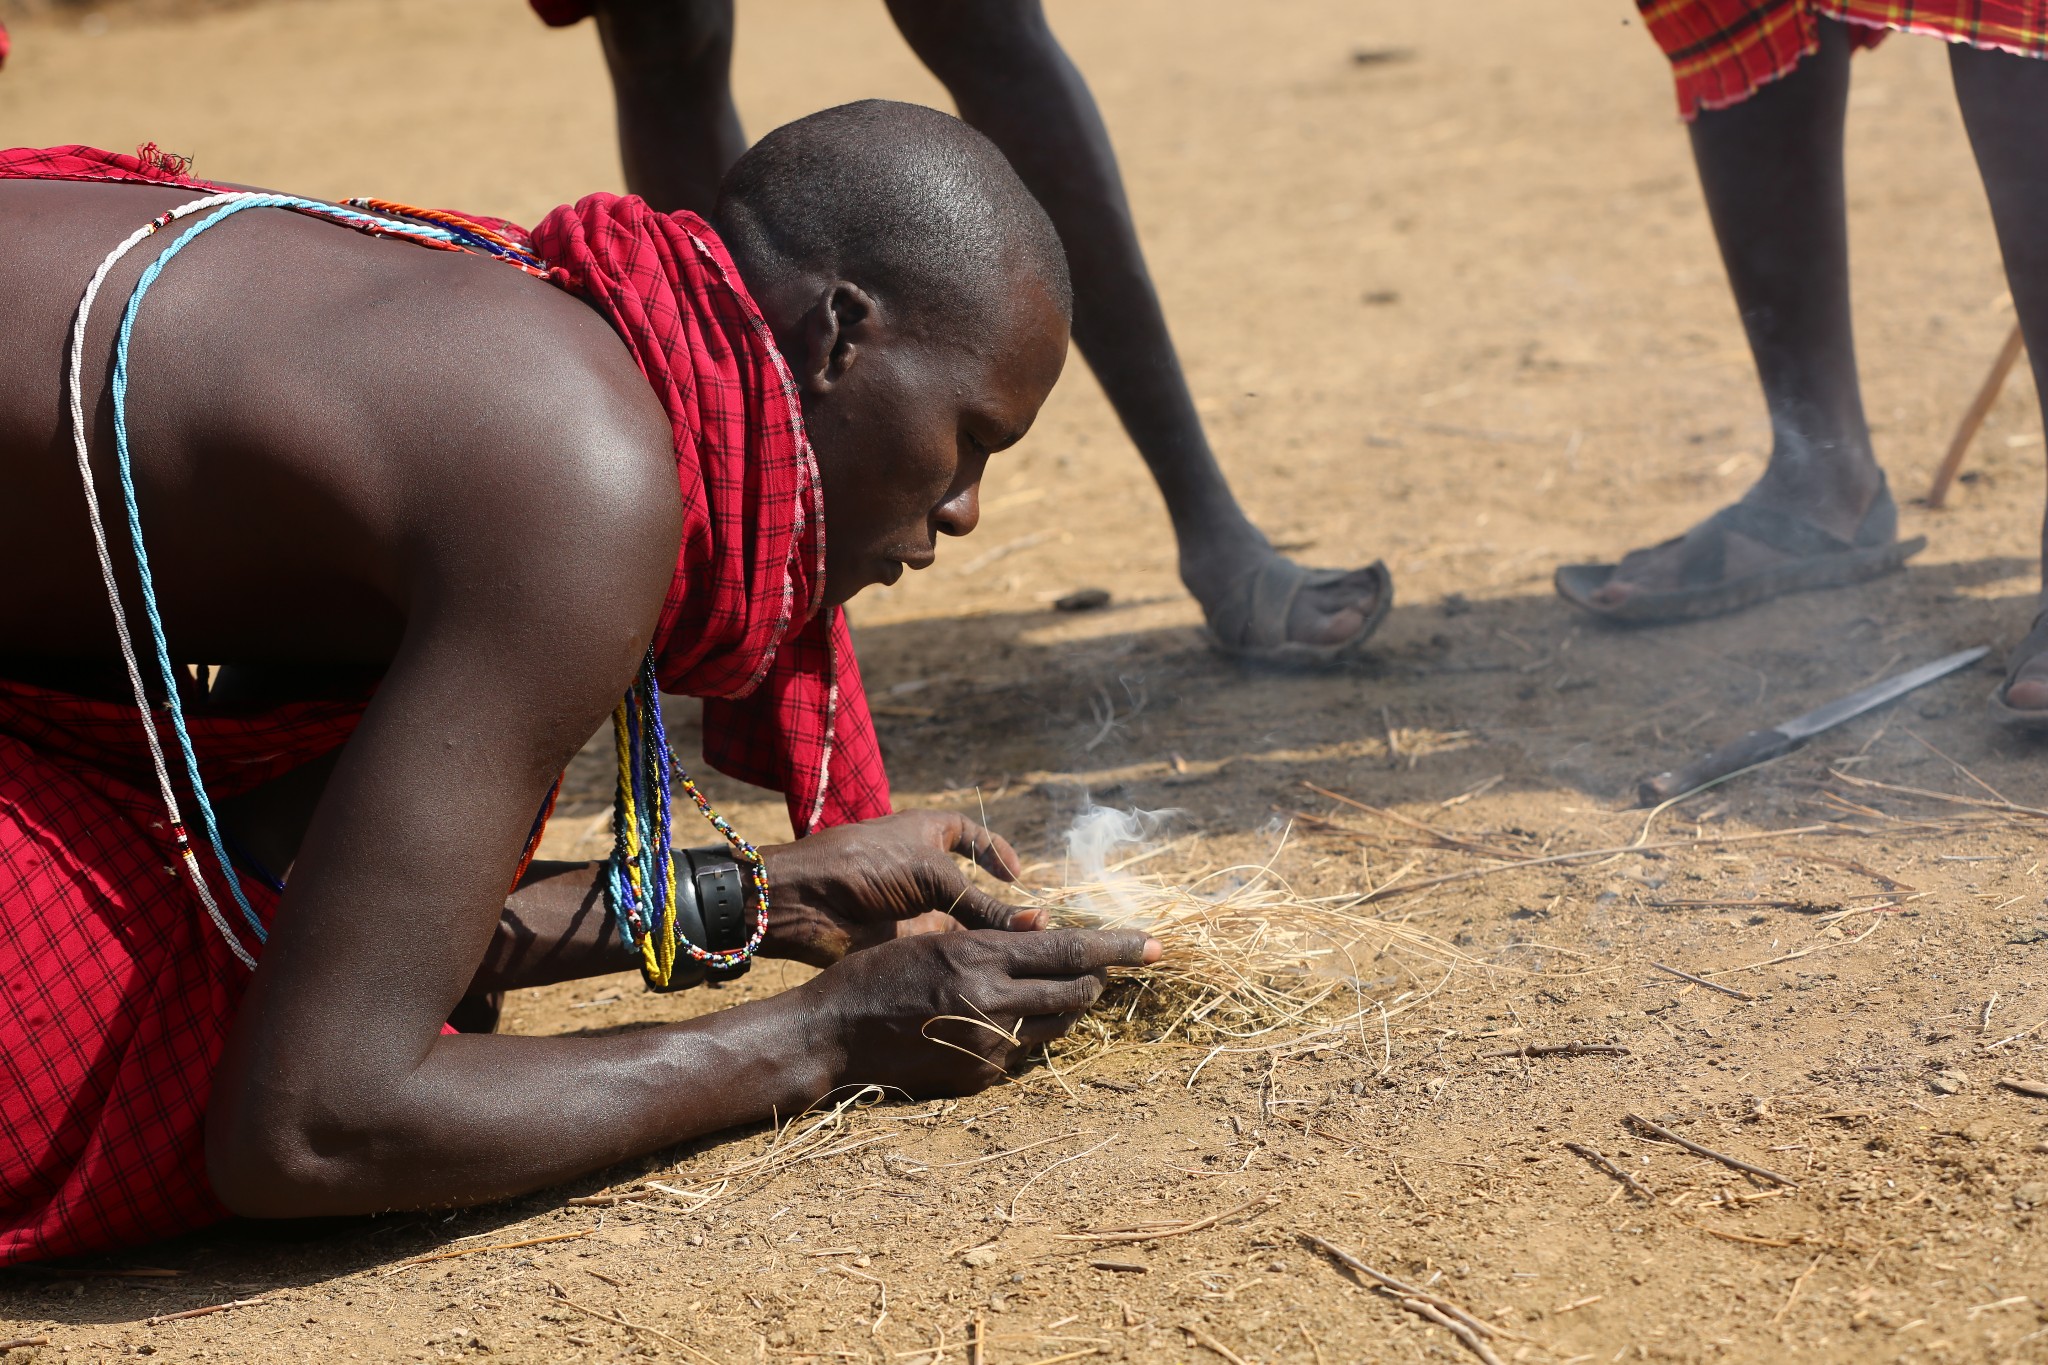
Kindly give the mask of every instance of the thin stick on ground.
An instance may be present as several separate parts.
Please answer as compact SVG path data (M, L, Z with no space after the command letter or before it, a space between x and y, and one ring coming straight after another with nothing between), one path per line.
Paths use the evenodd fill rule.
M247 1299L235 1300L177 1312L157 1315L148 1318L145 1325L154 1326L162 1323L213 1315L264 1303L268 1299L264 1294Z
M1997 1085L2012 1092L2032 1097L2048 1099L2048 1083L2026 1080L2008 1075L1999 1079Z
M1555 1056L1624 1056L1633 1055L1628 1047L1616 1044L1595 1044L1568 1042L1559 1044L1530 1044L1517 1048L1494 1051L1480 1054L1480 1059L1495 1059L1524 1057L1531 1058Z
M1620 1182L1631 1193L1646 1200L1654 1200L1654 1195L1632 1175L1593 1147L1573 1141L1563 1142L1564 1147L1584 1158L1603 1173Z
M714 1365L723 1365L717 1358L658 1328L632 1321L619 1314L591 1307L572 1299L557 1285L550 1283L549 1287L557 1300L565 1305L594 1318L631 1331L661 1339L690 1355Z
M1233 1365L1248 1365L1243 1359L1209 1334L1194 1324L1182 1324L1181 1329L1188 1337L1192 1343L1200 1346L1214 1353Z
M539 1237L506 1243L444 1251L415 1257L380 1272L380 1277L392 1275L417 1266L449 1259L488 1252L509 1250L586 1238L592 1235L595 1229L586 1229L580 1231Z
M1632 1113L1625 1115L1625 1122L1634 1124L1647 1133L1673 1143L1698 1155L1715 1160L1733 1169L1774 1183L1787 1188L1797 1188L1798 1182L1789 1177L1699 1144L1638 1115Z
M1770 1320L1771 1325L1777 1325L1791 1308L1798 1297L1806 1281L1820 1263L1821 1256L1817 1255L1807 1268L1797 1276L1785 1301Z
M0 1351L43 1346L49 1344L48 1336L24 1337L5 1339L0 1339Z
M1691 983L1732 997L1745 1002L1754 1002L1756 997L1746 993L1655 961L1648 964L1658 970Z
M1455 1318L1480 1336L1490 1338L1497 1335L1516 1335L1476 1317L1454 1303L1387 1275L1369 1266L1352 1253L1318 1236L1297 1230L1297 1235L1316 1249L1400 1299L1426 1303Z
M1470 869L1391 887L1383 887L1366 895L1361 903L1369 903L1389 897L1406 895L1443 885L1486 877L1499 873L1583 860L1645 854L1670 848L1714 846L1777 838L1787 838L1839 831L1832 825L1819 824L1769 831L1694 839L1663 840L1537 857L1486 868Z
M1487 1365L1503 1365L1500 1359L1480 1337L1469 1326L1452 1318L1426 1301L1412 1298L1402 1298L1397 1301L1405 1308L1445 1328L1455 1335Z
M1057 1234L1058 1240L1091 1242L1101 1244L1132 1243L1170 1238L1208 1229L1227 1219L1252 1208L1268 1206L1272 1201L1271 1196L1260 1196L1206 1217L1156 1228L1135 1228L1111 1231Z

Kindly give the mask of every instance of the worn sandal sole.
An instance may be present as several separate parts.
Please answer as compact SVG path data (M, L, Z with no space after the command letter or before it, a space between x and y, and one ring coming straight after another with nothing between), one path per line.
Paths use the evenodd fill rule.
M1879 546L1849 550L1800 560L1737 579L1700 587L1635 594L1618 606L1597 605L1591 597L1611 580L1618 566L1611 564L1560 565L1554 576L1555 591L1568 602L1601 618L1628 624L1646 624L1701 619L1740 610L1784 594L1850 585L1898 570L1928 544L1924 535Z

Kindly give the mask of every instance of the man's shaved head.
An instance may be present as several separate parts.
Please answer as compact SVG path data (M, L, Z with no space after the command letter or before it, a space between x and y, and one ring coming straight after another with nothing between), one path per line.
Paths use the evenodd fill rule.
M749 280L798 271L854 282L880 300L922 320L979 312L1018 278L1037 280L1064 317L1072 319L1072 294L1065 255L1050 219L991 141L956 118L923 106L869 99L825 110L776 129L752 147L729 171L722 186L713 224Z

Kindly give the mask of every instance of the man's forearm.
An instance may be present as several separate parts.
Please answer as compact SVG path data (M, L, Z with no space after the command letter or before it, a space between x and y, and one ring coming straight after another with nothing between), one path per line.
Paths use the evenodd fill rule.
M801 989L679 1024L607 1037L536 1038L448 1036L437 1039L421 1062L378 1102L301 1114L288 1097L252 1097L216 1113L208 1131L208 1171L223 1202L248 1217L303 1217L472 1204L522 1193L723 1129L801 1110L831 1089L841 1065L832 1048L820 1046L813 999Z

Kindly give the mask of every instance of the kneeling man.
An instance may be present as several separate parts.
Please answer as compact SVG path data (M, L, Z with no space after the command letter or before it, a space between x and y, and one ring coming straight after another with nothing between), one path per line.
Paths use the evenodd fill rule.
M960 816L893 815L839 604L932 559L938 536L970 533L987 460L1025 434L1064 363L1071 303L1064 258L1046 217L985 139L935 111L872 102L828 111L773 133L733 168L712 223L603 194L557 210L534 229L367 201L340 206L203 184L172 163L65 147L0 153L0 571L20 588L0 602L0 1264L132 1244L234 1213L278 1218L468 1204L531 1189L870 1081L921 1094L982 1087L1094 1002L1103 968L1157 957L1143 935L1059 931L970 887L956 853L1007 879L1017 867L1008 845ZM797 990L686 1022L613 1037L535 1038L457 1034L443 1022L477 996L638 965L662 989L738 972L757 950L829 967ZM706 697L707 754L728 772L785 791L800 841L760 849L698 810L660 730L657 689ZM528 863L558 773L608 714L620 757L616 852L598 864ZM945 1035L937 1017L980 1015L998 1026Z

